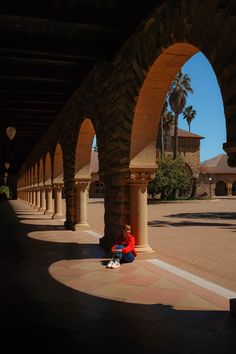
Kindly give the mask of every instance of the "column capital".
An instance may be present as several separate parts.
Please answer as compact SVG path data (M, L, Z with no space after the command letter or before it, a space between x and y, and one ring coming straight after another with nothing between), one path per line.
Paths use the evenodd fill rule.
M75 179L74 184L75 184L75 188L78 189L83 190L81 191L85 191L88 186L90 182L91 178L88 178L84 179Z
M146 170L138 171L134 171L130 170L125 173L122 174L121 178L122 184L141 185L145 185L151 180L155 177L155 171L153 170L149 171L151 170L145 171Z
M50 191L48 192L52 191L53 186L51 185L45 185L45 190Z
M53 188L57 191L62 191L64 185L61 183L55 183L54 185L53 183Z

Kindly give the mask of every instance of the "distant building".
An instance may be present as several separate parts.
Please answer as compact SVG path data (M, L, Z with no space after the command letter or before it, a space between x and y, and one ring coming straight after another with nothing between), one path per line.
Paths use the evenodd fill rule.
M199 185L198 190L202 192L206 191L208 195L211 194L211 196L227 196L236 195L236 167L233 168L228 166L227 160L228 158L226 154L221 154L203 162L200 168L201 172L199 180Z
M178 154L183 157L186 164L190 169L192 176L198 178L200 171L200 140L205 138L201 136L178 128ZM163 142L164 142L163 147L164 155L173 155L174 131L173 126L167 134L165 131ZM160 156L160 147L161 139L159 133L157 140L157 158L161 157Z
M200 142L204 137L178 128L178 152L183 158L190 171L191 175L197 180L196 195L202 195L214 197L215 196L227 196L236 195L236 168L229 167L227 163L227 155L223 153L201 163L200 162ZM104 185L99 178L99 169L98 152L92 151L91 156L91 179L89 191L89 198L100 198L104 197ZM164 155L172 155L173 151L173 129L171 132L171 139L165 140L164 147ZM159 142L157 144L157 159L160 155Z
M100 181L99 174L99 167L98 152L94 151L92 151L91 154L91 178L89 192L89 197L92 198L100 198L104 197L104 184Z

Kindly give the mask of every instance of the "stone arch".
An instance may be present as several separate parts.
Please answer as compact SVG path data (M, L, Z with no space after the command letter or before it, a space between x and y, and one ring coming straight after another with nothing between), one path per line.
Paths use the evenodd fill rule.
M29 172L28 168L25 172L25 186L28 187L29 185Z
M134 113L131 138L130 157L130 166L132 169L141 168L155 168L156 158L156 141L161 111L169 88L177 72L179 71L186 61L190 59L199 49L192 45L185 43L178 43L171 46L162 53L155 61L151 67L142 85Z
M39 169L38 162L35 162L34 167L34 173L35 185L37 185L38 187L39 181Z
M226 196L227 194L227 186L225 182L221 180L219 181L217 181L215 191L215 195L218 196Z
M33 186L35 183L35 173L34 166L31 166L30 173L30 184Z
M93 140L95 135L95 132L92 121L90 119L86 118L81 125L78 136L77 144L76 148L75 171L75 179L85 179L90 178L91 170L91 156Z
M45 185L51 185L52 183L52 170L51 157L49 151L46 155L45 162Z
M76 192L75 205L75 229L83 228L88 226L87 217L88 191L91 178L91 166L92 146L95 134L94 126L90 119L86 118L81 125L79 131L76 149L75 166L75 188Z
M60 143L57 143L56 148L54 153L53 164L53 183L63 183L64 178L63 167L63 154Z
M44 173L44 167L43 160L41 157L39 164L39 185L42 186L43 186L45 180Z

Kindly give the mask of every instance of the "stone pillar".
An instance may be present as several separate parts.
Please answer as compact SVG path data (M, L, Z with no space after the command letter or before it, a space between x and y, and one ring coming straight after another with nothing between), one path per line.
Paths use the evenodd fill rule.
M30 206L31 200L31 192L29 188L28 187L27 194L27 202Z
M87 213L88 193L89 179L83 180L77 180L79 179L75 180L75 199L76 197L75 204L75 208L76 212L75 219L75 230L86 227L90 227L87 221Z
M232 183L227 183L227 194L228 196L232 196Z
M132 229L132 233L136 239L136 243L135 247L138 253L153 252L152 248L149 246L148 239L148 228L147 221L148 223L147 202L147 185L149 180L152 176L151 173L145 172L131 172L129 176L126 180L129 185L130 191L130 222Z
M32 188L32 200L31 207L34 208L36 204L36 192L35 188Z
M62 192L63 184L54 184L55 197L54 198L54 213L52 217L54 219L59 219L63 218L62 207Z
M52 205L52 186L46 186L46 209L44 213L46 215L51 215L53 214Z
M43 212L43 214L46 210L46 202L45 193L45 189L44 187L40 187L40 206L39 211Z
M25 202L28 203L28 190L26 186L25 191Z
M28 203L30 207L32 203L32 190L30 187L29 192L29 202Z
M40 208L40 189L38 188L36 188L36 193L35 191L36 195L36 198L35 209L39 210Z

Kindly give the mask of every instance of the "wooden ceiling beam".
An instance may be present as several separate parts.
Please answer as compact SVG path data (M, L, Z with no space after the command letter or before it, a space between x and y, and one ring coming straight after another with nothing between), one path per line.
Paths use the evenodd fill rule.
M0 75L0 80L15 81L29 81L44 82L61 83L65 83L74 84L79 82L76 80L57 78L38 77L24 76L23 75L21 76Z
M101 58L97 56L92 56L80 55L72 53L59 53L55 52L47 51L32 50L32 48L25 50L18 48L14 47L14 48L15 49L6 47L7 48L0 48L0 52L2 57L7 56L11 56L9 57L15 56L19 58L29 58L45 60L54 61L60 61L69 63L70 62L83 62L87 63L89 62L94 63L100 60L101 60Z
M16 16L9 14L2 14L0 17L0 31L1 35L7 35L5 34L21 37L21 36L31 38L49 38L52 40L56 40L68 42L75 41L89 41L93 43L108 37L109 38L114 38L118 33L118 29L115 28L90 24L83 24L75 22L67 22L48 19L23 16Z

